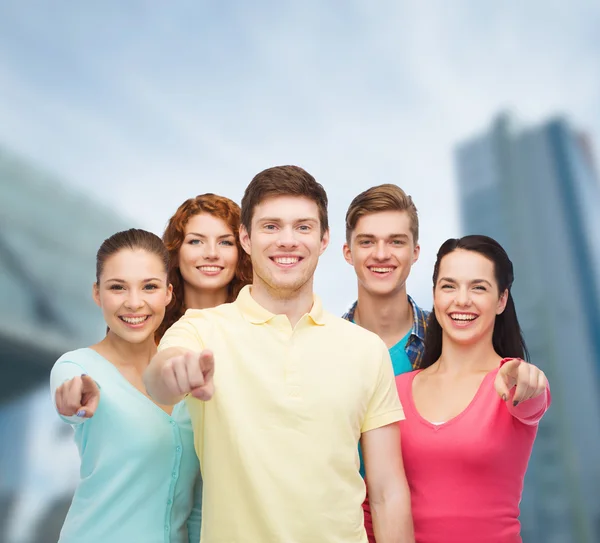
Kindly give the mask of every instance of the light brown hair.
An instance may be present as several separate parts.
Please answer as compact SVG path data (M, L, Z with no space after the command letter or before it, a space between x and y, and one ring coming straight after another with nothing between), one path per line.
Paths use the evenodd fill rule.
M391 211L403 211L407 212L410 222L410 230L413 237L413 242L417 245L419 234L419 225L417 209L413 202L412 198L404 192L401 188L394 184L383 184L369 188L362 192L353 199L347 211L345 220L346 228L346 241L350 245L351 236L360 218L366 215L380 212Z
M288 165L266 169L256 175L249 184L242 199L241 222L248 232L251 233L251 223L256 206L268 198L280 196L291 196L304 197L313 201L318 208L321 232L322 237L328 229L328 200L325 190L322 185L317 182L313 176L298 166Z

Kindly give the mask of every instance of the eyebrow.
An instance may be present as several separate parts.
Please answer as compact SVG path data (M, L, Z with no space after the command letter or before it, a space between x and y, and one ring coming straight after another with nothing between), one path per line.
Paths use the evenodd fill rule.
M312 217L306 217L308 218L303 218L297 219L292 222L296 223L309 222L315 223L317 223L320 221L316 218ZM260 224L261 223L267 223L271 222L276 223L281 223L283 219L279 218L269 218L268 217L259 219Z
M492 284L488 281L484 279L475 279L470 282L470 284L479 284L484 283L492 287ZM444 281L452 283L458 283L455 279L447 277L443 277L438 280L441 281L439 282Z
M409 240L409 235L403 234L398 233L396 234L391 234L386 238L389 239L396 239L400 238ZM376 237L374 234L364 233L356 235L356 239L375 239Z
M117 278L111 278L106 280L106 282L114 282L122 284L126 284L128 282L124 280ZM162 280L159 278L149 278L142 280L143 283L147 283L149 282L156 281L160 282Z
M188 232L185 237L190 236L194 236L202 238L206 238L207 237L206 235L194 232ZM222 239L232 237L234 237L234 234L230 233L219 236L217 239Z

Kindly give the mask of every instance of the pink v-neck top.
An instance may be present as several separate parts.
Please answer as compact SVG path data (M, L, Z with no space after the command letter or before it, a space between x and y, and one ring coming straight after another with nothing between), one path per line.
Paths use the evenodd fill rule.
M418 371L396 376L396 382L400 399L405 411L406 419L400 422L403 458L411 495L416 541L420 543L520 543L519 507L524 478L539 422L551 402L549 389L543 394L513 407L512 401L503 402L494 388L497 369L487 374L471 402L462 413L442 424L433 424L421 417L415 406L412 391L412 383Z

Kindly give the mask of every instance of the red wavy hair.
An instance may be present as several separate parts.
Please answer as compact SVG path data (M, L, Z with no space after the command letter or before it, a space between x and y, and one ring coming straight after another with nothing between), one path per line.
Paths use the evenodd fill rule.
M187 200L181 204L169 221L163 235L163 241L169 253L168 281L173 285L173 298L166 310L165 317L156 333L156 341L160 341L166 330L176 322L185 313L186 309L184 302L184 282L179 268L178 259L179 251L185 236L185 228L190 218L201 213L207 213L224 221L233 232L238 252L238 261L234 277L228 286L228 293L227 302L234 301L242 287L250 283L252 279L252 267L250 258L241 246L239 238L239 231L241 211L239 206L228 198L210 193L206 193Z

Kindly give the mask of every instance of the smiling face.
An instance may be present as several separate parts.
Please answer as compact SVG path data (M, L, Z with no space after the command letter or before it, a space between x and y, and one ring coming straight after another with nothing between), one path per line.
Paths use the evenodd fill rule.
M141 249L122 249L106 259L98 282L93 285L93 299L102 310L105 321L112 332L129 343L141 343L151 338L163 319L166 307L171 300L172 288L167 282L167 274L164 263L159 256Z
M240 239L243 247L251 257L253 268L253 287L264 290L277 299L285 299L292 298L303 289L312 289L312 281L319 257L327 247L329 239L328 230L321 237L321 230L318 205L309 198L294 196L275 196L264 200L255 207L251 225L251 236L243 226L240 231Z
M226 290L229 284L234 279L238 258L238 253L234 233L224 221L207 213L200 213L190 218L185 227L184 239L178 254L178 264L186 289L193 289L199 291L215 291Z
M357 222L350 239L350 244L346 243L343 249L345 260L354 267L358 280L360 288L373 295L389 295L404 289L406 280L413 264L417 261L420 251L420 247L414 243L409 215L406 211L384 211L364 215Z
M482 341L492 342L493 333L496 316L503 312L508 298L508 291L499 294L493 262L479 253L462 249L457 249L441 258L437 282L434 288L434 307L436 317L443 331L444 341L451 341L462 344L472 344Z

